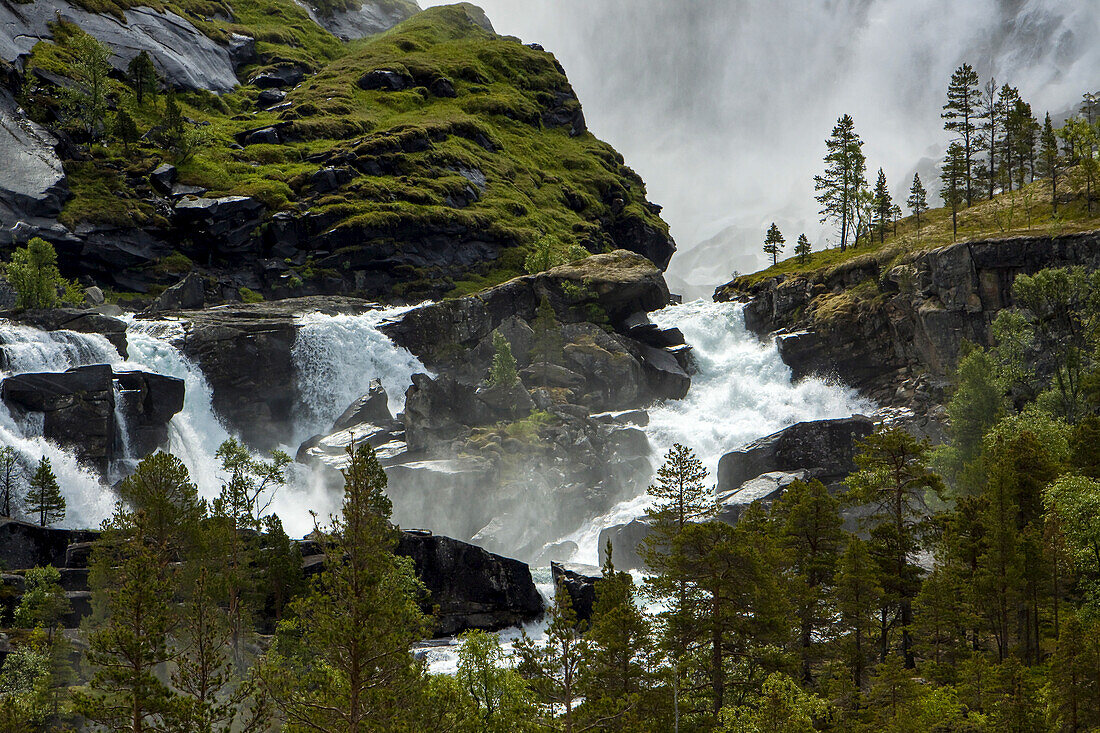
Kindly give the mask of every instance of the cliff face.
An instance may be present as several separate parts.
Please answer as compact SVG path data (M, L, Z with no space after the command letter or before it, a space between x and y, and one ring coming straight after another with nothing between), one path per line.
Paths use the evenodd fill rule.
M1001 309L1012 306L1012 284L1019 274L1032 274L1045 268L1081 265L1091 269L1100 266L1100 231L1054 237L1029 237L961 243L922 253L885 267L870 260L855 260L829 271L765 280L740 291L732 282L716 290L716 300L745 300L746 325L758 335L775 333L784 360L797 378L810 374L835 375L885 405L908 405L924 412L942 402L944 388L955 367L962 341L989 346L991 322Z

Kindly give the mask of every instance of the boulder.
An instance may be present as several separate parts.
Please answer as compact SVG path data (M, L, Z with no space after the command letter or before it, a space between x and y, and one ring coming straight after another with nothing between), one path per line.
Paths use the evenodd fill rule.
M599 535L598 544L601 564L606 562L606 549L608 541L612 542L613 554L613 561L618 569L640 569L644 567L644 562L639 553L639 547L645 538L649 536L651 529L650 521L645 518L636 518L625 524L613 525L602 530Z
M115 396L111 366L105 364L72 368L62 373L28 373L7 377L0 388L4 402L10 407L22 412L37 412L43 414L43 436L75 452L80 459L104 471L113 455L116 432L115 413Z
M91 286L83 290L85 298L85 303L93 307L102 306L105 302L105 296L101 288L97 286Z
M743 483L740 487L718 495L717 500L719 508L718 519L729 524L736 524L744 510L753 503L760 502L768 506L782 495L788 486L795 481L806 481L809 473L804 471L785 472L779 471L766 473Z
M401 451L406 447L402 441L404 434L397 422L391 421L385 425L380 426L367 422L361 422L347 428L337 430L330 434L312 437L300 446L295 457L296 461L302 463L310 463L318 461L337 470L345 468L348 462L347 449L366 443L375 449L380 459L392 458L394 454L391 448L396 447Z
M402 532L396 553L412 559L418 576L429 592L428 606L437 608L435 635L443 636L453 635L468 629L483 629L494 630L522 624L538 618L543 613L543 601L536 588L527 564L490 553L477 546L440 536L419 532Z
M193 310L203 308L205 304L205 279L197 273L190 272L174 285L168 288L146 309L145 313L150 314L166 311Z
M228 49L230 57L235 69L255 62L258 58L256 47L256 39L250 36L234 32L229 34L229 42Z
M188 232L192 250L206 260L220 255L237 254L258 249L260 242L252 233L261 224L265 206L259 201L249 196L227 196L218 198L187 198L177 202L174 208L176 224L182 230Z
M280 144L281 140L277 130L272 127L267 127L249 133L245 138L244 144L248 145L259 144Z
M360 397L349 406L333 424L333 431L343 430L362 423L372 423L378 425L387 425L393 423L394 419L389 409L387 392L379 379L372 379L369 385L367 394Z
M840 480L856 469L854 458L858 450L855 444L873 431L873 423L868 417L856 416L849 418L798 423L725 455L720 460L717 475L717 492L722 493L739 488L747 481L768 472L805 470L810 478L816 478L826 483Z
M453 98L457 97L457 93L452 81L444 77L438 77L429 84L428 89L433 96L445 98Z
M551 562L551 572L555 587L564 589L569 597L578 622L586 622L591 619L595 602L596 588L597 583L602 579L602 572L600 568L588 565L570 563L566 564Z
M262 108L267 108L283 102L286 97L286 92L278 89L263 89L257 96L257 104Z
M121 356L127 357L127 324L122 319L100 313L95 309L64 308L2 312L0 316L8 320L44 331L69 331L85 334L101 334ZM113 355L103 354L101 358L105 361L110 360Z
M249 77L248 83L260 89L278 89L295 86L303 80L305 75L301 68L295 65L281 65L273 68L262 70Z
M404 422L409 450L413 452L425 450L435 444L452 439L466 432L468 426L486 424L492 420L492 412L486 404L475 396L477 391L474 386L461 383L443 373L434 379L426 374L413 374L411 385L406 392Z
M557 387L569 389L581 388L585 383L585 378L576 372L557 364L545 362L538 362L530 365L522 370L520 374L525 383L545 387Z
M150 173L150 183L154 189L163 195L170 195L178 177L178 172L175 166L165 163L159 166Z
M530 395L521 380L517 379L512 385L506 387L501 385L492 386L484 384L476 390L475 396L481 403L487 407L492 419L515 419L528 415L534 408L534 404Z
M366 72L356 81L359 88L370 91L385 91L389 92L406 90L415 86L415 81L410 75L398 71L383 69L377 69Z
M182 379L141 371L120 371L113 374L121 389L116 396L121 408L120 413L126 419L129 455L133 457L144 456L168 446L169 436L169 421L184 408L185 384Z

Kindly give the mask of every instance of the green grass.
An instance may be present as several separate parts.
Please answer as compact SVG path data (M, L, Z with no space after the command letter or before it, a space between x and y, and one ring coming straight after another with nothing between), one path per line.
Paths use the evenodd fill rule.
M444 283L452 296L469 294L524 273L523 260L541 237L549 236L563 253L579 245L597 253L612 246L599 221L611 217L611 202L622 200L622 213L666 233L668 226L645 206L645 186L614 149L587 133L571 138L568 129L543 127L541 116L570 85L552 56L477 27L466 5L431 8L378 37L342 44L301 28L302 10L288 0L229 0L236 22L220 25L222 31L240 30L281 48L263 63L300 54L304 66L321 69L287 96L293 106L279 113L256 111L257 89L245 85L229 94L187 93L176 96L184 116L202 123L208 140L192 158L178 163L180 183L204 187L211 196L250 195L262 200L270 210L308 210L330 216L335 228L364 243L397 242L408 229L468 230L503 247L500 259L473 266L450 281L433 269L410 273L395 295L413 297L425 287ZM147 172L171 156L147 142L128 152L113 144L97 145L93 161L71 165L74 196L65 209L65 221L143 225L153 214L140 203L140 187L123 170ZM362 171L377 163L383 175L357 175L335 192L317 193L310 188L310 176L335 155ZM411 75L419 86L403 92L362 91L356 84L363 72L383 68ZM130 111L142 133L160 122L165 101L137 106L125 85L113 82L113 100ZM280 122L284 144L234 147L235 135ZM65 50L45 41L36 46L31 63L64 74ZM179 2L152 4L209 18L218 3ZM481 171L486 187L466 206L455 205L472 185L459 169ZM425 87L438 78L447 78L457 91L454 98L433 96ZM83 0L106 12L120 11L137 0ZM118 207L112 189L129 205ZM264 28L277 29L279 36L265 34Z
M1079 195L1070 203L1059 202L1057 217L1053 213L1050 180L1037 180L1016 191L997 194L993 199L976 201L972 207L958 211L958 238L953 237L950 209L941 208L922 213L919 233L913 216L899 220L896 234L889 230L884 242L865 242L844 251L836 248L813 253L808 262L802 263L795 257L788 258L769 268L734 279L733 289L745 291L761 281L777 276L827 276L830 271L840 266L851 266L863 261L878 263L884 270L918 253L954 243L1006 238L1017 236L1058 235L1100 229L1100 204L1094 204L1090 213L1083 199L1083 192L1070 187L1067 176L1058 181L1059 196L1071 191Z

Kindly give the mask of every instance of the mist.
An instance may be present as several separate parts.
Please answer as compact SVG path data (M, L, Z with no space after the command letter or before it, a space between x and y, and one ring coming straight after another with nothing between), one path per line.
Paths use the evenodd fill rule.
M791 243L804 230L819 249L835 235L819 223L812 181L821 166L825 138L840 114L852 114L865 144L870 178L882 165L896 196L904 199L914 172L919 170L930 192L938 189L937 164L948 141L939 116L949 75L961 62L971 63L983 77L1016 85L1037 114L1065 115L1086 91L1100 87L1100 3L1083 0L926 0L781 0L769 3L737 0L479 0L499 32L542 44L560 59L582 102L591 132L614 145L646 182L651 200L661 205L680 248L669 269L670 283L695 296L727 280L734 270L751 271L765 265L760 248L766 227L775 220Z

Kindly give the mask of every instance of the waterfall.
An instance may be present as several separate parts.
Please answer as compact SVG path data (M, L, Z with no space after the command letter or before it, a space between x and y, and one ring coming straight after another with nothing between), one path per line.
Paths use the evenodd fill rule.
M295 430L294 440L299 442L317 433L327 431L335 420L352 402L367 393L371 379L380 379L387 392L391 414L396 414L403 409L405 391L411 384L411 374L428 371L408 350L396 345L378 329L379 325L408 311L409 307L378 308L361 315L328 315L316 313L300 317L301 326L293 347L293 356L302 403Z
M66 499L67 507L65 520L60 524L67 527L94 527L110 514L116 499L95 472L82 466L75 456L44 439L41 414L30 413L17 419L4 402L0 402L0 444L14 448L19 457L20 469L25 479L32 474L40 458L48 458ZM60 331L48 332L0 320L0 378L31 372L61 372L73 367L104 363L119 364L122 358L112 344L102 335Z
M745 328L742 304L699 301L668 307L651 315L651 319L663 328L679 327L693 350L698 369L685 399L665 402L649 409L650 421L646 431L652 448L654 466L659 465L665 452L676 442L693 449L703 463L713 481L721 455L797 422L843 417L874 410L874 406L851 389L814 378L792 382L790 368L783 363L773 340L761 341ZM573 560L590 564L598 564L598 536L602 529L640 517L649 501L643 486L637 497L620 503L605 515L591 519L566 539L577 543L579 549Z

